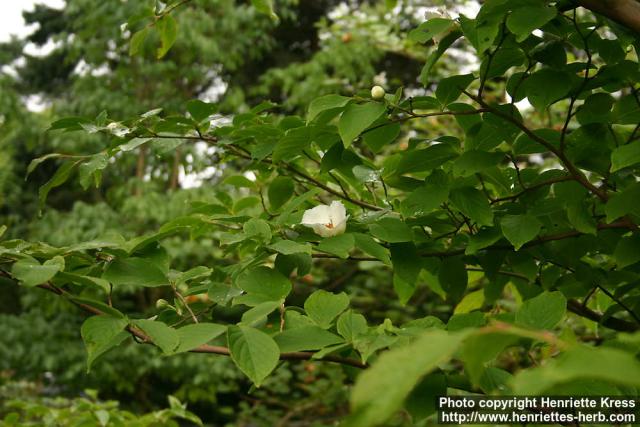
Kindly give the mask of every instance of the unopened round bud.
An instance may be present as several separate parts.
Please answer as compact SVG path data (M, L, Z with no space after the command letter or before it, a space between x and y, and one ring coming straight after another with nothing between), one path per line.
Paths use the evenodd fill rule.
M156 308L158 309L162 309L168 307L169 305L168 301L167 301L164 299L158 299L156 303Z
M385 95L385 90L381 86L375 85L371 90L371 97L376 100L383 99Z

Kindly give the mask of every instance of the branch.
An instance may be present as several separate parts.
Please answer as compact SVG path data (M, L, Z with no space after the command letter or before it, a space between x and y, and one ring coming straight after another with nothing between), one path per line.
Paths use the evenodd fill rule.
M630 332L638 331L640 327L636 324L612 317L609 317L604 320L602 315L590 309L574 299L569 299L567 302L567 308L572 312L582 317L587 318L611 329L619 331Z
M434 117L443 116L461 116L481 114L490 111L484 108L465 111L443 111L428 113L414 113L413 111L402 109L397 106L393 106L408 114L405 116L396 118L389 121L369 128L362 132L361 136L367 133L394 123L398 123L413 119Z
M550 185L561 182L573 180L576 179L571 175L569 176L564 176L543 181L532 185L525 188L519 192L515 194L491 200L491 204L498 203L504 201L514 200L520 197L529 191L531 191L545 186Z
M595 13L600 14L630 29L635 32L640 34L640 3L635 0L576 0L577 4Z
M522 245L522 249L540 245L548 242L567 239L587 234L576 230L570 230L564 232L553 234L543 235L533 240ZM430 257L443 258L457 256L465 254L466 248L459 248L459 249L425 252L420 252L418 256L425 257ZM628 229L628 224L624 221L619 221L608 224L600 223L596 226L597 230L612 229ZM509 250L513 249L512 244L495 244L480 250ZM338 256L324 253L313 253L311 258L332 259L345 259ZM379 259L373 257L359 256L349 256L346 260L357 261L379 261Z
M299 171L292 165L288 163L284 163L284 167L288 170L297 175L303 178L326 191L334 195L354 204L367 209L379 211L385 209L380 207L363 201L358 199L355 199L347 195L335 190L303 172Z
M465 90L463 92L469 97L488 110L493 114L515 125L530 138L543 146L557 157L568 172L582 185L604 202L608 201L608 195L606 191L597 187L589 181L583 173L574 165L569 160L563 152L548 141L536 134L524 124L511 115L502 112L492 107L482 99Z
M95 315L105 315L105 313L94 307L72 300L70 294L62 289L50 283L38 285L38 287L64 297L69 301L86 312ZM368 368L368 364L362 362L356 359L348 358L332 355L326 355L317 361L326 361L351 366L362 369ZM226 347L220 346L214 346L205 344L189 351L195 353L205 353L229 356L231 351ZM280 360L312 360L315 353L311 352L287 352L280 354ZM144 343L149 344L153 344L153 340L143 332L137 328L128 325L127 331ZM1 272L8 277L11 277L7 272Z
M631 316L640 326L640 316L637 315L634 310L633 310L621 300L619 299L613 294L601 285L597 285L596 287L604 293L612 300L620 306L631 315Z

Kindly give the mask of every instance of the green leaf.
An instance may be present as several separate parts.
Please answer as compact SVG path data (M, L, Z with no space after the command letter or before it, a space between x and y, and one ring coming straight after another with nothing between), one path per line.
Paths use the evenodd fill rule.
M538 234L542 227L542 223L535 217L526 213L525 215L505 215L500 222L501 228L504 235L514 246L517 251L526 243L534 239Z
M596 48L598 51L598 53L603 60L609 64L613 64L617 63L621 61L626 57L626 53L621 44L621 40L616 40L602 39L598 38L596 41Z
M619 124L632 124L634 125L640 122L640 103L636 99L636 97L633 93L620 98L616 103L613 109L613 122Z
M447 395L447 377L442 373L434 373L424 377L412 391L406 400L405 407L411 416L413 422L415 423L422 420L436 412L437 408L436 402L439 397Z
M375 183L380 182L380 171L368 167L360 165L352 167L352 171L357 180L361 183Z
M227 284L214 282L210 284L208 289L207 294L212 301L223 306L227 304L234 298L242 295L242 290L236 287Z
M468 274L465 267L466 267L462 257L448 257L443 260L438 271L438 280L442 288L447 294L448 299L454 302L460 301L463 296L468 284Z
M385 217L370 225L371 234L378 239L391 243L409 242L413 240L413 235L411 230L406 223L397 218L391 217Z
M148 142L153 140L153 138L140 138L136 137L131 139L127 143L119 145L118 148L120 151L125 152L131 151L140 146Z
M269 202L272 209L278 209L286 203L294 194L294 183L292 179L284 176L281 176L274 179L269 186L268 193Z
M401 175L407 173L420 172L429 171L438 167L459 155L452 146L444 143L431 145L431 146L425 149L412 151L403 154L401 159L395 171L396 174Z
M502 47L494 54L491 60L486 56L481 65L481 74L484 78L489 79L499 77L505 74L510 68L522 65L526 57L522 50L516 47Z
M617 267L621 269L634 264L640 261L640 235L634 234L635 235L623 237L619 240L613 255L616 262Z
M337 331L347 342L352 343L360 336L366 333L368 329L366 318L361 314L352 312L354 310L348 310L340 315L337 322Z
M523 85L529 101L536 109L540 111L545 109L553 103L566 96L571 88L571 80L567 72L550 69L543 69L536 72L526 79Z
M310 122L315 118L321 113L328 110L337 109L344 107L352 99L350 98L338 95L330 94L315 99L310 103L307 116L307 121Z
M400 210L403 216L408 217L416 217L425 216L440 207L440 205L447 201L449 191L447 187L442 185L427 184L411 192L400 204Z
M58 278L63 281L68 282L75 283L84 286L95 287L99 287L107 293L110 291L110 287L109 282L103 279L95 277L87 276L76 274L64 272L58 273Z
M299 253L311 254L312 248L310 244L306 243L300 243L290 240L280 240L268 246L271 249L284 255L291 255Z
M374 153L378 153L386 146L396 140L401 131L401 127L399 123L386 122L381 123L380 127L367 132L363 136L363 141Z
M168 279L161 269L154 263L148 259L135 257L128 258L118 258L112 261L107 267L102 278L110 282L115 286L124 285L128 285L148 287L155 287L169 285Z
M99 316L93 316L84 321L81 327L81 335L87 350L87 371L88 373L92 365L98 357L119 344L129 335L125 330L127 326L127 319L101 315Z
M154 344L160 348L165 354L170 354L179 346L179 335L176 329L169 327L165 323L153 320L142 319L138 320L133 320L133 325L143 331L146 335L150 337Z
M177 333L179 341L179 345L175 348L174 353L186 352L202 345L225 333L227 326L213 323L198 323L185 326L177 329Z
M456 42L463 34L461 31L452 31L444 37L440 41L437 45L437 49L428 57L426 62L421 71L419 78L420 83L424 86L427 86L429 84L430 74L431 70L436 63L440 58L452 44Z
M549 360L544 365L535 368L522 370L512 379L513 394L520 395L539 395L549 391L553 392L555 386L580 379L590 379L606 381L608 383L624 385L640 388L640 363L634 355L615 348L602 347L590 347L583 345L577 345L554 359Z
M215 104L205 102L198 99L194 99L187 102L186 106L187 110L195 121L199 123L208 118L212 115L217 111L217 105Z
M176 286L179 286L193 280L199 282L206 278L210 276L213 271L212 269L204 266L199 266L192 268L185 272L180 273L175 279Z
M453 171L456 176L468 177L500 164L500 163L504 157L504 153L494 152L490 152L474 150L464 152L453 164Z
M480 250L489 246L495 243L502 238L502 234L499 228L495 227L488 228L483 228L479 230L475 235L470 236L469 242L465 250L465 255L472 255Z
M253 190L257 188L255 183L242 175L233 175L226 178L221 182L224 184L233 186L237 188L247 188Z
M383 103L375 102L369 102L361 104L350 104L342 114L339 120L338 127L339 134L346 149L350 146L354 139L358 137L361 133L371 125L385 112L386 108Z
M47 197L49 193L52 189L60 186L68 180L75 168L79 162L78 161L74 162L65 162L56 172L49 181L40 187L39 192L39 206L41 210L44 205Z
M288 161L302 154L304 150L310 147L312 141L310 128L302 126L302 127L294 128L287 130L285 134L278 142L272 155L272 159L274 163L281 161L281 160Z
M640 183L635 183L630 185L622 191L613 194L605 206L605 211L607 218L607 222L610 223L619 218L629 214L640 214L640 206L637 201L640 200Z
M252 4L257 11L270 17L274 22L278 22L279 18L274 11L273 4L273 0L251 0Z
M267 267L261 266L250 269L241 274L236 280L236 284L242 289L248 293L264 298L268 301L275 301L283 299L288 295L291 290L291 284L289 280L279 272Z
M489 226L493 225L493 212L486 196L479 190L469 187L463 187L451 191L450 198L451 203L461 212L468 217L482 226L483 225Z
M478 384L485 370L486 365L493 360L506 348L517 343L520 337L510 334L505 331L505 333L478 333L473 335L466 339L461 351L461 357L465 366L465 371L469 374L472 384Z
M570 223L574 226L577 231L584 233L596 235L597 231L596 221L591 215L586 205L582 201L567 203L567 215Z
M477 328L485 325L486 323L485 314L480 311L474 311L469 313L456 314L451 316L447 324L447 330L452 331L460 331L464 329Z
M484 290L476 290L478 291L471 292L464 296L456 306L454 310L454 314L460 314L467 313L471 312L475 310L481 309L485 301Z
M289 255L277 254L275 261L275 267L284 275L288 277L294 270L297 270L297 276L304 276L310 272L312 264L312 258L310 254L297 252Z
M558 291L552 292L544 292L533 298L526 300L516 313L516 323L522 325L539 329L551 329L563 319L566 311L567 300L562 293Z
M556 16L558 12L554 7L546 7L541 4L536 5L516 7L508 17L506 23L508 29L516 35L516 41L521 42L528 38L533 30L540 28Z
M47 131L57 130L74 131L78 131L83 130L83 125L88 124L91 120L84 117L67 117L53 122Z
M458 75L446 78L440 81L435 93L438 100L442 106L446 106L456 100L475 78L472 74L466 74L464 75Z
M133 34L130 41L129 50L129 56L133 56L137 55L140 51L143 44L149 32L149 27L145 27Z
M29 176L40 164L49 159L53 158L57 158L62 156L62 154L56 153L51 153L34 159L30 162L27 168L27 172L25 177L25 181Z
M255 218L252 218L243 224L243 231L247 237L255 237L259 238L262 242L269 242L272 237L271 229L268 222L264 220Z
M607 123L611 121L611 109L616 101L609 93L595 93L586 98L583 105L577 110L576 116L581 125L592 123Z
M386 264L390 264L390 258L388 250L383 246L378 243L370 236L366 234L360 233L353 233L355 241L355 247L367 254L372 256L376 258L382 262Z
M59 272L64 270L65 264L64 258L60 256L56 256L53 258L48 260L41 264L35 259L30 257L21 259L13 264L11 272L12 276L19 280L25 286L33 287L49 281Z
M479 56L492 46L499 32L503 21L503 17L506 10L500 10L504 2L491 2L483 5L476 18L472 19L467 18L462 14L460 18L460 24L465 36L475 48Z
M636 141L636 142L618 147L613 150L611 156L611 172L615 172L626 167L640 163L640 141Z
M400 409L404 401L423 376L434 370L441 364L449 360L457 349L465 335L461 334L452 334L439 330L431 330L423 335L411 344L391 350L381 355L370 368L363 372L358 378L351 394L351 406L353 414L345 425L349 427L371 427L384 424L388 419Z
M355 244L355 240L353 235L349 233L339 235L321 239L319 244L315 248L316 250L332 254L344 259L348 258L350 252L353 248Z
M157 51L157 58L159 59L165 56L170 49L173 45L176 39L177 35L177 24L174 18L169 14L165 14L162 18L157 21L155 26L158 32L159 32L161 44Z
M243 373L249 377L258 388L267 376L274 370L278 362L280 353L279 348L275 341L267 334L257 329L246 326L229 326L227 332L227 337L230 354L232 359Z
M423 265L422 260L419 256L416 248L413 243L393 243L390 247L391 257L393 268L393 272L394 288L400 299L401 304L405 304L414 293L416 286L418 277Z
M349 297L343 292L336 294L322 290L318 290L308 297L304 304L305 310L308 316L322 328L327 329L331 326L333 320L341 313L349 307Z
M320 349L344 342L340 337L317 326L312 325L285 330L273 337L281 352L310 351Z
M87 306L92 307L98 310L104 314L115 317L126 319L125 315L116 309L102 302L93 299L75 296L70 295L68 298L75 303L79 303Z
M98 187L99 183L98 173L107 167L109 158L109 156L104 152L91 156L90 160L84 163L80 164L78 170L80 182L84 190L88 189L91 184L91 180L92 176L96 176L95 180L96 188Z
M258 323L264 322L271 313L277 309L282 305L282 301L266 301L259 304L247 311L242 315L241 323L248 326L257 326Z
M417 43L424 43L444 32L454 25L454 23L451 19L439 18L433 18L421 24L416 28L410 31L407 38Z

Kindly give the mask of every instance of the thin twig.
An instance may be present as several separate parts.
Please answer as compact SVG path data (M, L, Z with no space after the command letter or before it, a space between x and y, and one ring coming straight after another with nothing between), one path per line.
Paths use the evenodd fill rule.
M190 314L192 319L195 323L199 323L197 318L196 316L190 307L188 303L182 294L178 291L176 287L173 287L174 293L182 303Z

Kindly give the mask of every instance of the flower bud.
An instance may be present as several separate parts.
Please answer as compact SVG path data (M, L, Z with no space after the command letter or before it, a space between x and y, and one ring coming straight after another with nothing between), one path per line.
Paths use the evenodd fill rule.
M371 97L374 99L379 100L384 98L385 94L385 90L380 86L377 85L371 88Z

